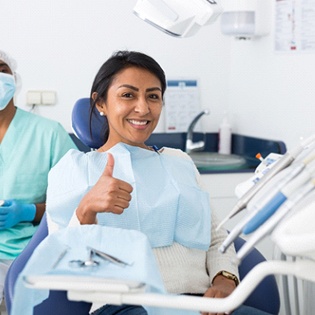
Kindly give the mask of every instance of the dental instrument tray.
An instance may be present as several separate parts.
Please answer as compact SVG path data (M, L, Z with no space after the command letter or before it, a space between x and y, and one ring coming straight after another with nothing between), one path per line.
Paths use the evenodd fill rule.
M119 292L120 293L124 292L129 293L141 293L145 291L146 285L141 282L129 280L124 280L85 276L84 278L74 275L49 275L33 275L25 276L23 279L25 286L38 289L46 289L48 288L52 290L77 290L78 286L82 285L82 281L84 280L84 291L98 291L115 293Z

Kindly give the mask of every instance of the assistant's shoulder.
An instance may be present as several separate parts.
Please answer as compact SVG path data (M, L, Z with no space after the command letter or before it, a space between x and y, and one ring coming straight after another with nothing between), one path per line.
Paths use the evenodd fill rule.
M15 116L16 124L21 125L26 125L28 133L32 135L33 139L33 143L44 143L49 144L53 152L54 160L52 164L53 166L70 148L76 149L77 147L71 138L69 134L62 125L58 122L54 120L44 117L38 115L33 113L27 112L18 108Z
M16 119L21 120L27 120L29 127L38 128L40 128L44 130L60 132L66 132L62 125L58 122L49 118L44 117L36 114L34 113L28 112L20 108L17 108L16 117Z

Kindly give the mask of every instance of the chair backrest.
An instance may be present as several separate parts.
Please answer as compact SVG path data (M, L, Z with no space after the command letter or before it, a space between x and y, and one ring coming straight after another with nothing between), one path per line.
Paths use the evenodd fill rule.
M280 297L277 282L275 276L271 275L260 282L260 283L246 300L244 303L245 305L254 307L261 310L271 314L278 314L280 309ZM239 271L240 279L241 281L246 275L246 274L258 264L266 260L262 254L255 248L242 260L242 261L239 267ZM237 251L242 247L245 242L245 240L239 237L234 241L235 250Z
M72 127L75 134L81 141L85 145L92 149L96 149L100 147L104 144L104 132L107 126L107 119L103 116L100 115L98 111L94 108L93 112L91 112L90 102L90 98L80 98L75 104L72 111ZM92 124L90 124L90 116L92 119Z

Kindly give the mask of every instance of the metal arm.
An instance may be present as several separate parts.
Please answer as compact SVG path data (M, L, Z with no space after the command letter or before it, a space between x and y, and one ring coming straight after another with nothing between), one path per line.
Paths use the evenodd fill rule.
M67 290L69 299L76 301L86 301L99 303L143 305L161 307L166 307L176 309L210 312L224 312L233 310L240 306L257 286L266 276L274 274L285 275L293 275L299 278L315 282L315 262L311 260L297 260L293 262L281 261L266 261L255 266L246 276L235 290L227 297L219 299L215 298L208 298L179 295L152 293L146 293L140 287L132 284L128 288L128 281L124 286L123 281L116 283L111 279L108 280L99 278L95 279L84 276L80 277L71 275L48 275L30 276L23 279L26 286L36 289Z

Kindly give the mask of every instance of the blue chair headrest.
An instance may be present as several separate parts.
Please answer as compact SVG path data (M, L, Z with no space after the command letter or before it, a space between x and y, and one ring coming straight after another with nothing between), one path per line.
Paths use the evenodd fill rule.
M72 111L72 127L75 134L81 141L84 144L92 149L96 149L100 147L104 144L104 132L107 126L107 120L104 116L100 116L99 112L95 108L91 114L90 98L80 98L75 104ZM90 121L90 116L91 118L91 124Z

